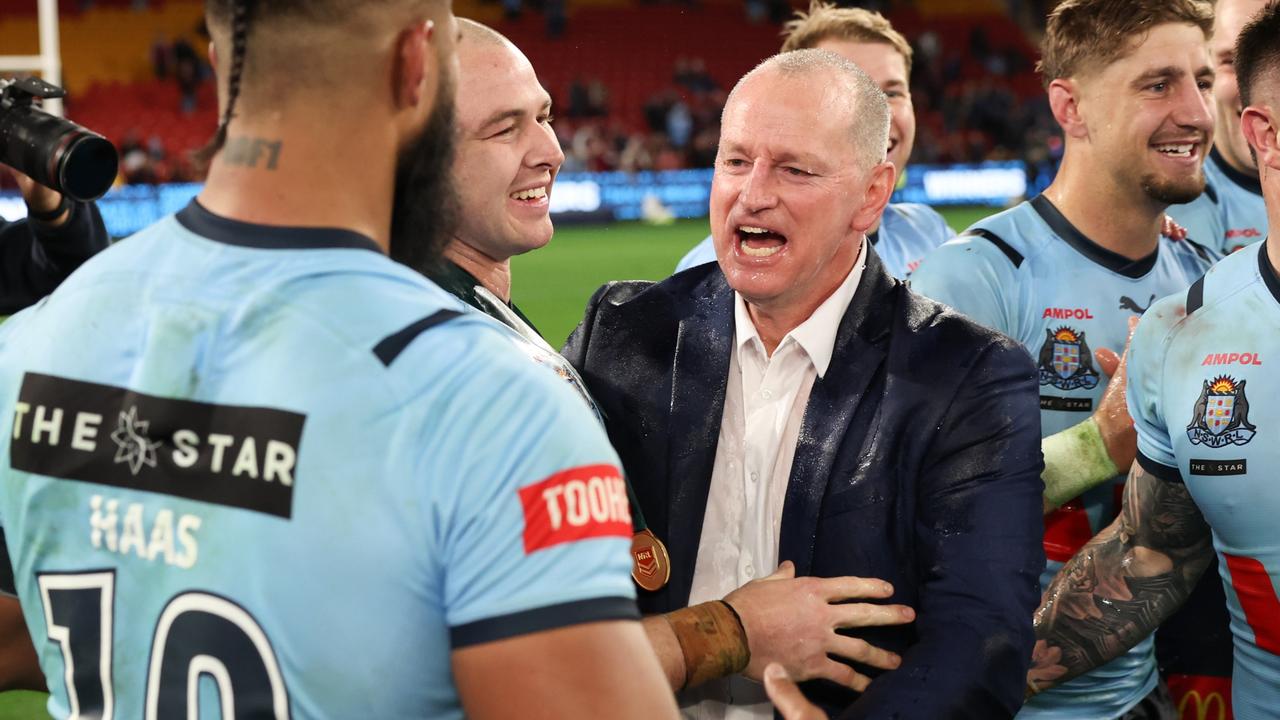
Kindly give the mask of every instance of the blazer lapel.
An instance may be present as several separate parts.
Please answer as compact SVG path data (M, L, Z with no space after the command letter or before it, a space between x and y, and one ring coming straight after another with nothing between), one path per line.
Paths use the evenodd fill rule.
M808 574L812 565L817 520L837 455L850 443L860 443L866 429L850 434L850 427L871 382L885 359L890 320L894 316L895 282L885 271L874 250L867 244L868 257L863 276L838 330L831 362L825 375L813 384L797 443L785 498L779 544L779 561L793 560L798 575Z
M668 447L668 535L665 539L671 560L672 572L668 594L673 608L686 606L690 593L723 412L734 329L733 314L734 296L721 273L715 272L695 288L689 303L689 312L680 319L673 364Z

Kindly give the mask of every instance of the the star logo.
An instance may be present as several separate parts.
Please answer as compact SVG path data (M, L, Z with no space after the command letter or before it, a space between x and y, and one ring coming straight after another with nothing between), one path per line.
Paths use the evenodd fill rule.
M131 406L129 411L119 413L119 424L116 430L112 433L111 438L118 446L114 459L115 463L127 463L133 475L137 475L144 466L157 467L156 449L161 443L149 440L146 436L150 422L138 420L136 406Z

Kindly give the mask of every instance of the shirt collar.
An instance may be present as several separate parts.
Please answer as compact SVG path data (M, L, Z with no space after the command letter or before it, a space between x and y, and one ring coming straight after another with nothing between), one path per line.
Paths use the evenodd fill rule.
M812 313L810 317L786 335L775 350L775 354L789 342L799 345L813 364L819 378L824 376L832 358L837 331L858 287L866 266L867 246L864 242L854 266L840 286ZM739 352L752 343L759 348L763 357L763 345L742 296L735 291L735 328L736 346Z

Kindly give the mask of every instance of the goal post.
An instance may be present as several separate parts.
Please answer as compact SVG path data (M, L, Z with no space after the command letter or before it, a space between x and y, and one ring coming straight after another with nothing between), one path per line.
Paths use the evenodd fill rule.
M25 73L37 72L46 81L57 86L62 86L62 66L61 62L58 5L57 0L38 0L39 55L0 55L0 74ZM45 111L61 117L64 113L62 100L47 100L42 103L42 107Z

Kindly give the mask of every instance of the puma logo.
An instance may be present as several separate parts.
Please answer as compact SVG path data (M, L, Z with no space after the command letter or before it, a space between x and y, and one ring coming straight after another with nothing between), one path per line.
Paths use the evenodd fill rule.
M1119 308L1123 310L1129 310L1139 315L1144 314L1149 307L1153 304L1157 296L1152 293L1146 307L1141 306L1134 300L1126 296L1121 296L1119 303Z

